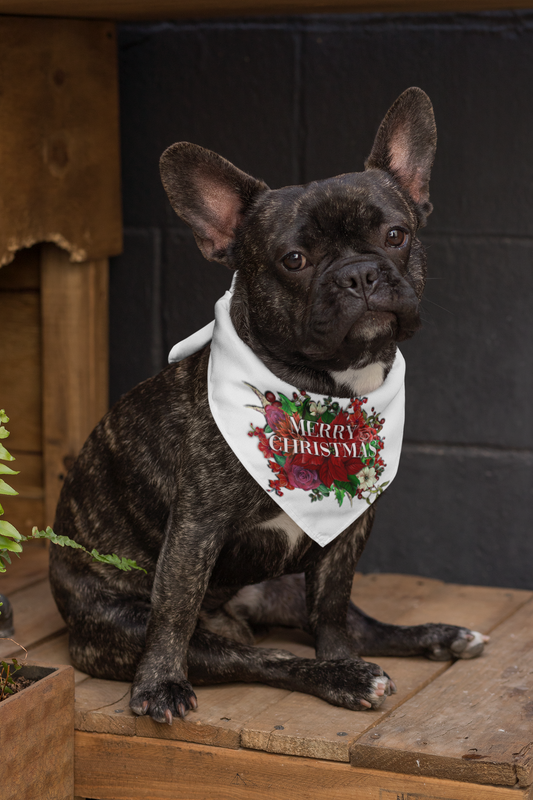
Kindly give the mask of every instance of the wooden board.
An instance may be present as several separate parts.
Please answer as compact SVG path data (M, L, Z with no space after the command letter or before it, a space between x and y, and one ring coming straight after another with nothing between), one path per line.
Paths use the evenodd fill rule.
M48 575L48 549L40 542L25 543L23 555L19 558L13 557L11 565L7 565L5 573L0 573L0 593L11 596L12 593L24 588L28 589L33 585L46 579Z
M149 3L144 0L0 0L0 13L8 14L41 15L113 19L160 19L195 18L201 16L222 16L229 15L357 12L388 12L475 11L491 9L522 8L530 7L528 0L256 0L153 0Z
M54 636L65 629L64 623L59 614L52 596L48 580L44 580L26 589L22 589L9 595L13 608L15 629L14 640L8 639L0 639L0 658L15 656L19 658L23 654L17 643L28 649L49 637Z
M0 294L0 334L2 345L0 357L1 381L0 407L5 409L10 419L9 425L10 437L6 445L10 451L19 451L40 452L42 445L41 402L41 320L40 298L38 290L3 291Z
M530 800L529 790L494 787L360 769L328 761L277 755L246 750L234 750L137 737L75 732L75 795L106 800L238 800L278 800L283 797L292 800L316 800L321 797L330 800Z
M74 685L72 668L67 666L58 669L42 678L19 694L14 694L0 704L0 781L2 800L70 800L73 795L73 763L74 747L73 724L73 705Z
M485 655L477 662L458 662L442 676L389 716L385 725L381 724L358 740L352 747L352 763L357 766L374 767L422 775L431 775L487 783L530 785L533 780L533 755L531 739L533 711L533 602L531 600L495 631Z
M106 259L78 264L70 263L68 254L53 245L42 245L41 276L43 338L43 406L45 485L46 504L45 513L47 524L53 524L56 504L64 477L88 435L106 411L108 404L108 263Z
M398 683L398 693L388 698L379 711L358 713L334 707L317 698L257 684L237 684L196 688L200 708L184 720L174 720L172 726L158 724L147 717L134 717L128 708L129 698L119 683L114 690L107 681L90 680L83 685L83 701L76 719L76 729L104 733L118 733L121 728L129 735L191 742L234 749L241 747L277 753L349 762L351 744L448 669L451 662L435 662L422 658L381 658L376 660ZM532 598L532 592L447 585L440 581L407 576L358 576L354 583L354 594L359 602L363 597L371 614L381 609L383 618L408 618L410 623L415 624L442 617L488 631ZM261 640L261 646L281 647L303 657L314 657L314 651L307 636L301 632L277 630ZM468 663L472 673L476 668L476 661Z
M115 29L111 23L80 20L29 19L18 17L2 17L0 21L0 66L2 97L0 108L0 264L8 263L18 249L43 241L52 241L67 249L74 261L101 259L121 252L122 244L119 161L118 88Z

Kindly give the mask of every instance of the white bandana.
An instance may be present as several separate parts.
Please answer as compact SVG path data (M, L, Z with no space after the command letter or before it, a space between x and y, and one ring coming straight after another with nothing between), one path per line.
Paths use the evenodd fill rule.
M212 342L208 370L208 395L211 413L223 437L249 473L307 535L322 546L328 544L361 515L395 477L398 468L403 434L405 361L398 350L392 369L382 385L366 397L353 399L326 397L301 391L276 377L238 336L231 321L229 310L232 294L229 290L215 305L215 321L173 347L169 355L169 362L178 362Z

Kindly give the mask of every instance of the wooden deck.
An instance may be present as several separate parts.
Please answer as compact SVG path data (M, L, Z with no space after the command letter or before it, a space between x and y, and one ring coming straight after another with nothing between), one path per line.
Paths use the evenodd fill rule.
M437 663L420 658L376 658L397 683L398 691L376 712L349 712L312 697L260 685L238 684L198 688L199 710L167 727L133 715L129 709L129 683L96 680L76 671L76 796L101 800L247 800L272 798L345 800L525 800L533 795L533 592L446 584L440 581L400 575L357 575L352 597L369 613L385 621L406 625L438 620L465 625L491 635L491 642L480 660ZM0 591L9 595L14 607L17 641L29 648L29 659L43 663L69 663L66 633L50 593L46 572L47 550L34 546L0 578ZM272 632L261 644L284 647L301 656L315 655L305 634L281 630ZM21 654L11 641L0 641L0 658Z

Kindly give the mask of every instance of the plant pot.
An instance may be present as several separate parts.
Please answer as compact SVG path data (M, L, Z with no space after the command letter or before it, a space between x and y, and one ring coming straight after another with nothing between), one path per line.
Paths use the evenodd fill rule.
M38 678L36 683L0 702L0 793L3 800L72 800L74 791L74 669L70 666L46 666L26 665L15 675L33 679Z

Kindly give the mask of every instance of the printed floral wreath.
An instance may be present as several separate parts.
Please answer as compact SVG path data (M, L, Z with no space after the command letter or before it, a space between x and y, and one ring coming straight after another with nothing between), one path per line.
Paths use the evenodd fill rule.
M346 496L352 504L353 499L365 499L368 504L383 492L389 481L378 484L386 466L381 455L385 440L379 435L385 421L373 407L369 415L362 407L368 398L351 398L347 407L343 408L329 397L317 402L311 400L305 391L294 392L292 401L280 392L278 398L271 390L263 394L256 387L246 383L261 401L261 406L247 406L264 414L266 423L263 428L250 425L249 436L259 438L258 446L276 478L269 481L269 490L281 497L284 489L290 490L299 489L310 491L310 501L321 501L333 493L340 507ZM332 436L332 431L337 433L339 438Z

